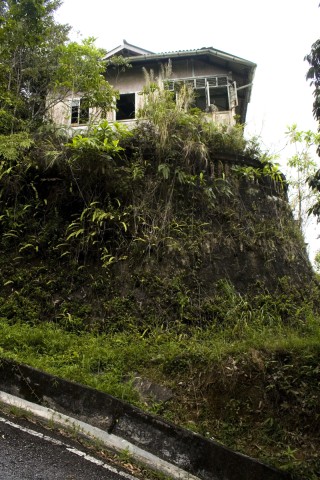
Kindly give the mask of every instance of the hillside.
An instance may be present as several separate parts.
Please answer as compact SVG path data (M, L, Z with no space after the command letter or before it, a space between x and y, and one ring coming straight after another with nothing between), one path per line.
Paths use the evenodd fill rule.
M199 113L177 112L171 105L163 114L140 123L130 132L121 125L111 126L104 122L87 133L71 138L50 125L33 135L21 133L0 137L1 170L0 225L1 230L0 353L67 378L88 384L134 403L246 453L301 475L305 479L318 478L320 468L317 453L319 446L319 350L318 285L306 255L303 239L293 219L287 200L285 179L255 141L245 141L241 125L230 129L205 122ZM139 377L157 384L164 397L150 397L139 388Z

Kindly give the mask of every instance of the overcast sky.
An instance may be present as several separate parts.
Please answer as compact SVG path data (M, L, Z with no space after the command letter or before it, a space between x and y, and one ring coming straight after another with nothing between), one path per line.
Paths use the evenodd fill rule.
M124 0L118 1L96 0L64 0L64 4L57 13L57 20L62 23L68 23L73 27L74 37L79 33L84 37L93 36L97 39L97 45L109 50L121 44L124 39L129 43L157 53L161 52L212 47L257 63L251 101L248 109L246 130L248 134L261 136L264 147L274 153L280 153L282 165L291 151L284 148L286 143L285 133L287 125L297 123L300 129L309 129L316 130L317 125L312 115L312 90L305 78L308 66L303 57L310 52L311 46L320 36L320 15L319 0L205 0L199 1L163 0L159 3L148 0Z

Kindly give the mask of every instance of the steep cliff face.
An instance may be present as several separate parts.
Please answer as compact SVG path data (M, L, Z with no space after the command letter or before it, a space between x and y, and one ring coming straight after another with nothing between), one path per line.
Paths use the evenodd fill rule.
M230 282L240 292L248 292L253 288L275 290L281 277L286 277L297 286L307 285L314 276L306 251L303 237L293 217L287 198L287 187L284 178L273 179L269 176L248 177L244 174L248 166L258 169L262 165L251 159L227 155L221 155L213 160L208 168L210 172L205 191L199 186L177 185L169 198L157 197L157 204L146 191L146 199L153 216L152 230L142 238L140 251L134 252L137 256L141 255L139 263L131 263L131 273L143 272L171 278L178 276L195 287L200 284L207 294L214 293L216 282L223 280ZM119 271L127 271L123 264Z
M148 205L148 211L152 221L137 228L137 233L127 250L126 259L111 267L113 281L112 296L126 298L135 315L159 317L167 321L176 317L188 320L195 317L205 321L210 318L216 295L221 294L221 284L226 283L241 294L256 294L264 292L283 291L289 287L303 291L315 278L307 256L303 238L292 215L288 201L285 180L280 176L276 179L262 175L258 178L254 175L246 176L247 167L258 170L262 165L255 160L229 155L219 155L208 166L209 177L204 188L199 182L193 185L177 183L169 195L170 182L167 191L162 184L157 196L151 185L142 193L142 198L136 198L136 216L145 218L142 212L142 205Z
M117 139L115 130L105 124L90 136L68 139L47 136L17 152L12 142L7 159L0 163L0 354L84 383L166 415L169 419L223 442L247 454L270 458L275 465L287 465L288 458L299 466L309 472L319 470L315 417L319 417L318 385L319 345L319 289L306 254L304 242L288 205L284 179L273 165L248 152L241 133L210 129L206 138L206 125L185 117L170 141L160 148L159 129L144 125L133 136ZM150 408L139 398L132 381L137 375L172 389L173 400L160 405L152 399Z
M215 202L199 213L202 219L208 222L206 235L200 245L202 260L199 266L199 277L211 283L223 278L229 280L240 291L247 291L255 286L263 285L270 290L274 289L279 278L287 275L295 284L303 285L313 277L303 238L293 218L287 198L287 189L285 184L265 176L258 179L248 179L237 168L235 159L230 157L221 161L215 160L220 177L225 178L228 183L228 194L222 191L221 195L216 197ZM248 159L244 159L242 165L249 165L255 163Z
M20 270L41 267L46 273L42 282L42 296L47 296L47 301L39 301L36 316L63 317L66 308L81 313L81 323L108 325L121 328L123 316L139 323L139 319L152 317L157 323L196 319L207 322L214 314L215 297L223 282L240 294L282 291L284 283L302 292L313 280L313 273L306 254L304 242L292 216L287 200L285 179L269 163L239 154L233 143L243 147L242 131L210 131L204 140L189 140L195 131L205 132L206 124L192 124L184 127L162 146L156 129L142 125L133 138L130 133L114 130L106 123L94 131L91 137L77 137L61 149L56 162L47 163L48 152L41 150L42 143L11 164L2 177L1 218L3 261L8 257L14 261L2 272L4 291L19 275ZM78 278L87 302L95 305L86 310L95 312L87 315L80 305L79 285ZM30 298L39 287L33 281L22 282L25 293ZM9 296L15 306L17 289L9 289ZM121 136L121 148L117 136Z

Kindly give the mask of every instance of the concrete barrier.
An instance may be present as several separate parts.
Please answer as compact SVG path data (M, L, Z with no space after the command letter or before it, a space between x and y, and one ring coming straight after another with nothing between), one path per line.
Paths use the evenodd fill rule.
M51 408L63 414L67 414L100 429L124 439L136 446L204 480L290 480L291 476L244 455L235 452L213 441L182 428L176 426L156 416L148 414L129 404L97 390L72 382L57 377L7 359L0 359L0 390L19 397L31 402Z

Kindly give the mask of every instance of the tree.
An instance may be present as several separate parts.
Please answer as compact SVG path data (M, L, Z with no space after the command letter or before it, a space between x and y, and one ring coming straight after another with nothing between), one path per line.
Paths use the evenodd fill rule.
M68 26L56 24L53 15L55 11L61 4L61 0L6 0L2 3L0 21L0 133L12 133L23 130L29 130L32 124L42 122L46 99L52 75L58 63L57 48L67 40Z
M313 112L314 116L319 123L320 121L320 38L311 46L311 52L304 58L309 62L310 67L307 73L307 79L311 81L311 85L314 86L314 93ZM308 183L313 192L317 194L320 192L320 170L318 169L315 173L308 178ZM320 219L320 203L319 196L317 196L317 199L308 211L312 213ZM317 152L320 156L320 142L318 142L317 147ZM319 124L319 133L320 131L320 122Z
M314 90L313 95L314 93L313 113L315 118L320 122L320 38L312 45L310 54L306 55L305 60L307 60L310 66L307 75L307 79L311 81L310 83L314 86Z
M290 187L290 202L292 206L300 228L304 231L308 221L308 212L312 209L315 202L319 196L312 190L308 184L309 179L315 175L317 171L317 164L313 158L312 153L312 148L317 147L320 143L320 134L309 131L299 131L295 123L287 130L286 134L292 144L294 145L295 151L294 155L288 159L287 164L289 168L289 174L287 178Z
M84 95L88 107L95 107L105 111L111 108L115 100L115 92L103 76L107 65L101 60L105 52L95 47L93 38L86 39L80 44L68 41L68 35L69 27L55 23L53 14L60 5L62 0L5 0L2 4L0 10L0 135L35 130L44 120L47 112L52 106L74 93Z
M80 94L85 99L87 107L96 107L100 112L105 113L113 107L115 107L116 92L106 80L104 75L106 68L106 64L102 59L105 53L105 51L96 47L94 43L95 39L91 37L86 39L80 44L76 42L70 42L58 47L57 52L59 59L59 63L51 78L49 102L47 102L47 109L52 108L53 105L63 100L67 97Z

